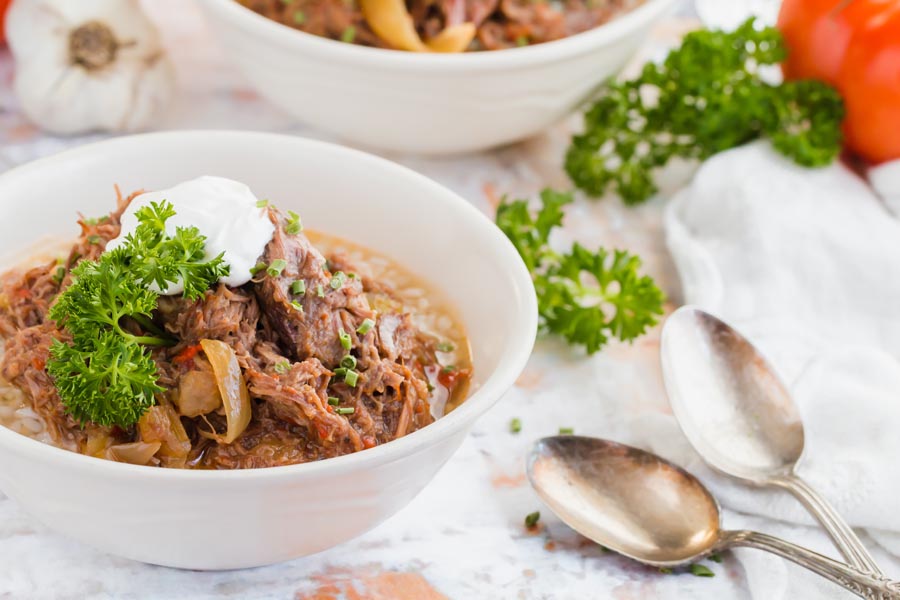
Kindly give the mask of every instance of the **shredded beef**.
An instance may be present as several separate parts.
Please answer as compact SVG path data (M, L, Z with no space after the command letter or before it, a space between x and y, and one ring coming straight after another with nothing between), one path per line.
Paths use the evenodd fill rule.
M44 323L51 304L56 295L70 283L69 271L82 259L96 259L103 251L107 242L117 236L120 230L120 216L137 192L124 199L118 194L117 208L109 215L99 219L82 218L78 221L81 231L77 241L66 259L55 260L28 270L23 273L13 269L0 277L0 335L6 337L14 335L16 331Z
M228 343L234 350L243 366L247 366L248 358L257 338L257 327L260 316L260 310L255 296L252 292L239 288L230 288L221 283L215 288L207 291L203 297L193 302L180 296L161 296L158 303L158 320L167 332L175 336L181 342L167 353L167 356L175 356L187 346L195 345L202 339L215 339Z
M67 340L66 334L58 330L53 323L49 322L20 330L6 340L2 361L0 361L0 376L20 389L31 399L32 409L43 419L50 437L59 445L69 449L78 450L82 449L89 436L101 432L114 435L111 429L92 424L82 427L65 409L50 377L45 370L51 344L56 339Z
M283 270L260 271L248 285L235 289L220 283L195 301L176 296L161 296L151 324L124 319L121 326L140 336L145 326L174 339L171 345L148 349L156 363L162 392L137 425L125 430L78 423L67 413L45 368L53 340L69 341L69 335L46 316L54 298L72 282L70 272L80 260L95 260L120 229L120 215L134 195L119 201L116 211L104 219L80 219L82 232L66 259L0 278L0 335L6 348L0 365L1 378L20 389L46 424L49 435L60 447L107 458L130 457L145 464L167 467L225 469L276 466L323 459L370 448L408 434L432 422L430 377L440 368L432 339L420 331L403 308L395 291L339 252L327 260L301 232L286 231L287 219L277 210L269 209L275 232L260 260L267 265L284 264ZM217 377L199 342L218 339L233 350L251 398L251 423L232 443L224 443L222 436L228 425ZM346 380L341 361L352 363L356 381ZM369 318L374 324L364 334L358 331ZM379 308L370 306L370 296Z
M327 365L336 365L346 353L340 342L340 331L351 332L356 330L364 319L374 317L359 281L348 277L337 287L332 285L333 274L328 270L325 257L302 234L288 235L284 229L284 218L274 210L270 212L277 229L263 256L263 262L269 266L277 260L285 260L286 266L278 276L272 276L263 272L255 286L256 295L263 310L263 319L276 335L290 358L300 360L309 357L317 358ZM304 281L305 290L304 294L292 294L291 287L295 281Z

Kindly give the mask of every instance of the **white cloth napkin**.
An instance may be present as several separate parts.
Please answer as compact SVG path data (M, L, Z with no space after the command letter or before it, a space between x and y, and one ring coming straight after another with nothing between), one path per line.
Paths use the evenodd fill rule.
M797 167L760 142L720 154L705 162L689 185L668 204L665 220L668 245L681 277L685 303L697 305L729 321L757 344L784 377L803 415L807 449L798 473L822 493L853 526L868 528L885 548L900 556L900 304L900 225L866 183L839 163L820 170ZM753 490L711 473L695 454L670 417L650 416L632 429L645 445L700 475L727 509L802 524L814 523L798 502L783 492ZM796 574L746 551L741 554L755 599L804 597L776 577L774 571ZM821 535L810 527L791 528L795 541L814 540L821 545ZM844 597L828 584L810 596Z
M881 197L894 215L900 216L900 158L871 168L867 171L867 176L872 186Z

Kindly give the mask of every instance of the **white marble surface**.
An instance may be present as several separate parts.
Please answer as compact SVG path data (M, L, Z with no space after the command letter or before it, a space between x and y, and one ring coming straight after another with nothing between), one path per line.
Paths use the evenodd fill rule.
M516 600L603 598L622 600L650 598L749 598L750 594L741 562L727 554L723 564L708 563L717 577L700 579L689 574L665 575L600 550L543 511L538 532L525 531L522 517L542 506L524 480L523 457L532 440L570 426L584 434L616 437L620 423L632 415L667 410L657 363L658 328L631 346L614 344L590 360L552 340L541 341L517 386L479 422L458 453L419 497L393 518L365 536L317 556L255 570L214 573L180 571L141 564L103 554L45 530L10 500L0 500L0 598L48 599L241 598L310 600L410 600L511 598ZM246 128L316 136L259 99L223 59L192 7L183 0L155 0L147 5L162 26L180 74L181 96L159 128ZM497 152L447 159L391 157L453 188L489 215L500 194L533 193L545 185L567 185L560 163L569 132L566 124L538 138ZM647 268L675 301L679 295L674 271L664 249L660 220L661 200L630 210L615 201L591 203L580 201L570 212L566 235L588 243L628 248L642 253ZM0 170L98 137L60 139L43 136L18 115L10 89L12 70L9 54L0 50ZM507 432L510 417L521 417L524 429L518 436ZM728 514L725 519L767 528L762 520ZM801 580L806 576L793 568L789 573ZM779 532L789 536L791 527L781 525ZM823 538L819 549L829 550Z

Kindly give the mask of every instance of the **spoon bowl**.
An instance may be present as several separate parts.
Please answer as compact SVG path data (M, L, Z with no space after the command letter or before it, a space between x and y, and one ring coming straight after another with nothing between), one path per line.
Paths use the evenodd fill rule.
M872 573L881 574L878 566L851 528L825 500L794 473L803 453L805 436L800 414L789 393L774 369L748 339L722 320L696 307L686 306L678 309L667 319L663 329L660 350L663 376L672 409L685 435L708 465L725 474L754 485L782 488L792 493L823 526L843 556L853 565Z
M803 454L804 431L799 412L775 370L746 338L718 318L697 308L688 306L678 309L667 319L661 342L661 359L664 378L672 409L686 436L711 467L757 485L766 485L770 479L790 475Z
M672 566L687 563L713 551L719 536L719 510L715 500L696 478L680 468L644 451L609 441L571 435L546 438L536 443L528 459L528 477L543 501L570 526L596 542L624 555L651 565Z
M527 474L532 485L542 499L564 522L583 535L619 553L646 564L664 567L676 567L691 563L713 552L736 546L752 547L773 553L811 570L862 597L889 600L900 600L900 584L830 559L812 551L764 534L748 531L726 531L721 529L718 503L704 486L688 472L651 453L606 440L576 436L557 436L540 440L533 447L527 459Z

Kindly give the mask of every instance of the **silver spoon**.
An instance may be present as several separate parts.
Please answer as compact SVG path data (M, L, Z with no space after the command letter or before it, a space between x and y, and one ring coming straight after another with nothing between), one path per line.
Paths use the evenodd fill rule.
M665 385L674 414L687 438L708 465L725 474L754 485L782 488L792 493L823 526L840 552L852 566L877 574L882 573L857 536L830 504L795 474L795 468L804 450L804 432L800 415L790 395L767 361L747 339L721 320L697 308L686 306L677 310L667 319L662 332L661 359Z
M663 567L687 565L712 553L736 546L751 547L771 552L819 574L864 598L887 600L900 600L900 582L889 581L880 576L864 572L806 549L767 535L750 531L728 531L720 529L720 516L716 501L701 483L687 472L650 453L631 447L599 439L568 435L546 438L537 442L528 456L527 472L531 483L543 501L569 526L597 543L645 564Z

